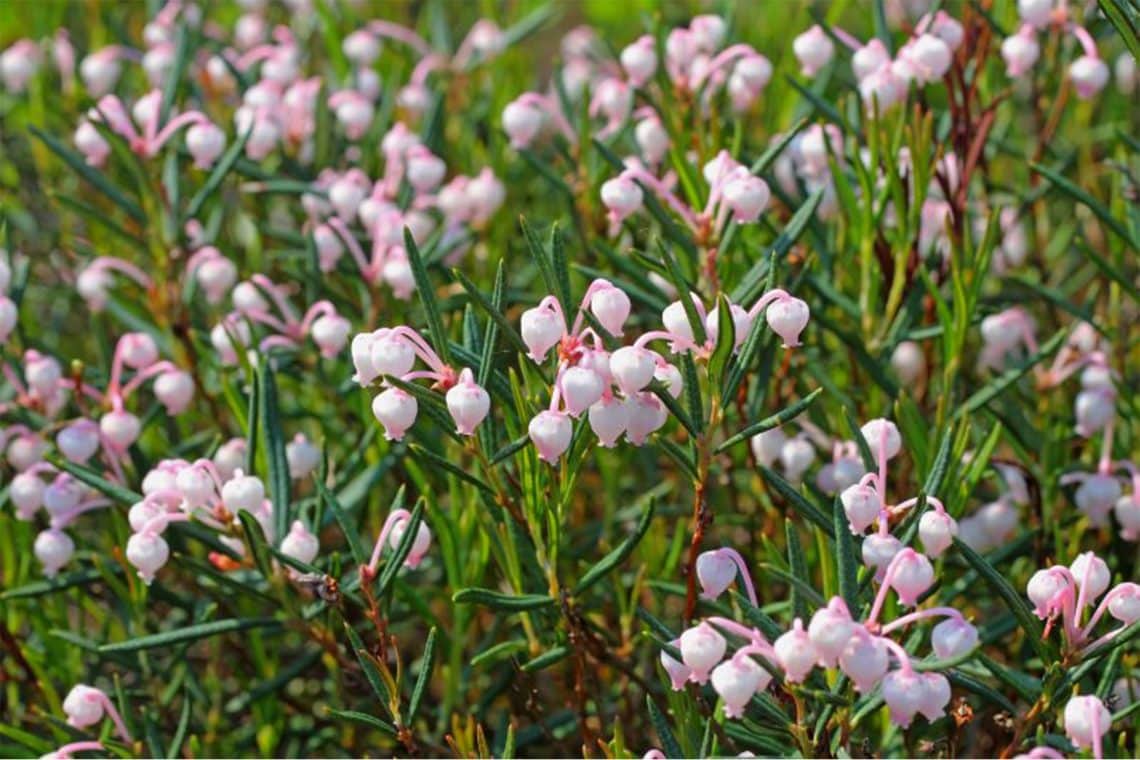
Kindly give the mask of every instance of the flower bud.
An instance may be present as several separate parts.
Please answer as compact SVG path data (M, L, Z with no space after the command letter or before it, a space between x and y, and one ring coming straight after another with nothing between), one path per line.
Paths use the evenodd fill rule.
M188 372L176 370L161 373L156 379L153 385L153 389L156 397L164 406L169 415L178 415L187 409L193 398L195 389L193 378Z
M1050 616L1052 607L1055 599L1069 588L1069 582L1063 574L1053 569L1037 570L1027 583L1026 589L1028 598L1032 601L1035 607L1035 614L1042 619L1046 619Z
M806 471L815 460L815 449L807 439L801 436L797 436L786 440L780 451L780 460L788 480L795 482L800 481Z
M138 438L141 432L141 422L136 416L128 412L120 410L106 413L100 418L99 429L103 439L109 448L118 453L125 452Z
M443 160L429 151L426 147L419 145L408 150L407 157L407 176L409 184L417 191L421 193L429 192L439 186L446 173L446 165Z
M334 313L323 315L314 320L311 326L311 335L322 356L331 359L337 356L347 343L349 330L351 326L348 320Z
M771 675L748 656L735 656L715 667L711 674L711 683L715 691L725 701L724 710L726 718L738 718L743 716L746 706L754 695L765 688L771 680Z
M241 510L253 513L259 509L265 497L265 486L258 477L246 475L239 468L232 478L223 484L221 491L222 501L229 510L235 513Z
M292 523L290 531L282 540L280 546L280 551L285 555L304 563L309 564L315 559L319 551L319 539L307 529L303 522L297 520Z
M812 77L829 62L834 52L834 45L832 41L819 25L814 25L805 32L797 36L793 42L793 51L801 66L801 71L804 76Z
M752 436L750 444L754 457L761 466L770 468L779 458L784 446L788 439L786 435L781 428L777 427Z
M589 307L591 311L605 330L615 337L621 337L623 325L630 315L631 305L629 296L622 290L616 287L607 287L599 289L592 294Z
M154 500L144 499L132 505L128 512L128 521L131 527L134 532L141 532L146 525L152 520L162 514L166 511L161 504Z
M551 410L539 412L528 424L528 434L538 451L539 459L551 463L556 463L569 446L573 435L573 428L570 418L564 413Z
M1072 697L1065 707L1063 720L1066 735L1077 748L1084 749L1091 748L1107 734L1112 724L1112 717L1102 701L1094 695Z
M90 459L98 450L100 443L99 437L100 431L99 426L91 420L81 419L64 427L56 436L56 444L62 454L70 461L77 463L83 463Z
M566 330L565 324L560 314L553 309L545 306L540 306L524 311L520 321L520 330L522 339L529 349L529 357L539 364L544 360L548 351L560 341Z
M896 425L888 420L878 418L865 423L861 428L861 433L871 451L877 455L881 447L887 461L893 458L901 451L902 441L900 433Z
M31 520L42 505L46 486L39 476L33 473L19 473L12 478L9 488L8 496L16 510L17 518L23 520Z
M908 668L889 672L882 680L882 695L889 709L891 722L896 725L905 728L909 726L918 711L924 695L924 685L921 675Z
M918 344L912 341L903 341L898 344L892 354L890 361L891 365L899 379L906 385L912 385L920 379L925 371L925 359L921 349Z
M978 632L975 626L964 620L954 617L948 617L933 628L931 635L932 648L939 659L952 659L968 653L978 645Z
M219 254L207 258L198 265L195 271L195 279L202 288L209 303L214 304L219 303L234 285L237 279L237 269L233 262ZM209 247L201 250L212 250L217 251Z
M930 588L934 580L934 572L931 564L927 557L909 548L904 548L899 553L893 564L891 584L897 593L901 603L907 606L914 606L921 595Z
M74 143L79 152L83 154L87 164L94 167L101 167L111 152L111 146L95 126L86 119L82 119L73 136Z
M862 47L855 51L852 56L852 67L857 80L862 80L890 63L891 57L884 44L878 38L873 38Z
M285 448L290 477L294 479L301 479L306 477L320 464L321 456L320 450L301 433L297 433Z
M379 40L369 32L363 29L359 29L347 35L340 44L345 55L354 65L363 67L370 66L380 56L381 44Z
M1102 527L1108 523L1108 516L1110 512L1122 493L1122 488L1118 480L1114 477L1097 473L1089 476L1083 481L1074 494L1074 500L1079 510L1087 516L1090 527Z
M645 388L652 380L657 364L656 360L657 356L650 350L637 346L625 346L614 351L610 358L610 370L616 384L627 396L631 396Z
M243 438L233 438L220 446L213 456L212 460L220 478L224 481L231 479L238 470L244 467L247 457L247 441Z
M200 169L210 169L225 149L226 142L225 133L218 127L212 123L193 124L187 131L185 138L186 146L194 160L195 166Z
M371 411L384 428L386 440L401 441L407 429L414 424L418 411L418 405L415 398L401 389L392 387L387 389L373 399Z
M1111 599L1108 604L1108 610L1111 615L1125 625L1129 625L1140 619L1140 585L1129 582L1119 584L1110 594Z
M1109 70L1107 65L1101 58L1088 55L1082 55L1069 66L1069 75L1079 98L1088 99L1099 93L1107 84L1109 77Z
M458 433L462 435L472 435L475 429L487 416L490 406L490 397L486 390L476 384L471 369L465 368L461 373L457 384L447 391L445 399L449 411L456 423Z
M737 568L735 561L730 554L721 550L710 550L702 553L697 557L696 568L697 577L702 589L702 599L715 600L736 580Z
M109 296L109 290L113 282L110 274L103 267L88 266L79 273L76 282L76 289L79 294L93 311L99 311L104 308Z
M648 436L663 426L668 418L668 411L655 395L649 392L640 392L626 399L626 406L629 412L629 420L626 432L627 441L636 446L641 446L647 440Z
M1085 599L1090 602L1100 597L1109 586L1111 579L1111 573L1106 563L1090 551L1079 555L1070 566L1070 571L1079 585L1085 586Z
M958 524L951 516L944 512L931 510L924 513L920 519L918 531L920 539L927 554L932 558L936 558L952 545L954 537L958 535Z
M906 61L914 68L917 81L924 83L931 83L942 79L950 67L952 59L952 53L949 46L937 36L929 33L920 36L909 44L905 50Z
M778 299L767 307L765 315L769 327L780 336L783 342L783 347L788 348L802 345L799 339L810 318L810 310L808 304L800 299L792 297Z
M654 39L648 35L644 35L621 51L620 57L621 63L631 83L637 87L644 86L654 75L657 65L657 59Z
M710 671L723 659L727 646L726 639L707 622L703 622L696 626L688 629L681 634L679 646L683 662L691 671L689 680L698 684L705 684L709 679Z
M24 376L29 387L42 399L52 398L62 377L62 370L59 363L55 358L43 355L32 350L25 352Z
M1034 36L1021 33L1017 33L1002 40L1000 51L1006 65L1006 74L1012 78L1020 78L1029 72L1037 62L1040 54L1040 47Z
M866 693L873 689L887 672L889 663L887 647L879 637L871 635L865 628L857 625L839 657L839 665L842 670L853 682L857 691Z
M79 729L83 729L102 721L104 714L104 705L105 695L98 689L82 684L76 684L68 693L62 703L62 709L68 717L68 724Z
M640 120L635 126L634 131L635 140L643 155L644 160L649 164L657 164L661 162L668 151L670 144L669 136L658 117L650 116Z
M137 569L137 575L146 585L150 585L159 569L165 565L169 558L169 546L162 536L157 533L149 531L132 534L127 543L126 556L131 565Z
M922 692L918 707L918 711L930 722L934 722L945 714L946 707L949 703L952 693L949 681L943 674L935 672L928 672L919 674L922 681Z
M21 472L29 468L33 465L43 460L44 455L48 448L48 444L40 437L32 433L24 433L13 438L7 449L6 456L9 463L17 472Z
M838 597L833 597L826 607L821 608L815 612L809 624L807 633L818 657L818 662L821 667L833 667L852 636L858 627L852 620L850 614L843 601Z
M60 530L51 529L40 532L35 539L33 550L37 559L42 565L44 575L49 578L55 577L61 568L69 562L74 553L75 547L74 543L67 533Z
M779 664L785 673L786 680L793 683L802 682L807 676L820 658L807 631L805 631L801 620L796 618L792 629L780 636L773 644Z
M665 670L670 679L671 687L676 691L682 690L690 678L692 671L688 666L681 662L676 660L663 650L660 655L659 659L662 666ZM679 647L680 639L675 639L670 643L675 647Z
M699 51L709 54L716 52L722 45L726 31L725 21L719 16L711 14L703 14L693 18L690 23L689 28L692 34L693 43Z
M874 533L866 537L863 542L861 552L863 561L866 566L875 569L875 579L882 582L888 565L893 558L902 548L901 542L891 534Z
M621 399L612 396L602 399L590 407L588 414L589 425L597 436L602 447L613 448L617 440L627 429L630 417L630 411L628 405Z
M416 288L415 279L405 250L400 246L389 250L388 258L383 267L382 274L384 280L391 288L395 296L403 301L409 299Z
M176 476L175 481L176 487L188 507L194 508L207 506L215 497L215 482L204 466L193 465L181 469Z
M605 182L601 188L601 197L604 205L609 209L611 217L615 222L619 222L638 210L642 205L644 198L643 192L638 182L623 174Z
M1121 536L1130 541L1136 541L1140 536L1140 494L1134 494L1122 496L1115 502L1114 513L1121 527Z
M722 189L723 198L733 212L734 220L741 223L756 221L761 213L767 206L770 196L770 192L766 183L758 177L748 175L734 177L725 183Z
M517 149L525 149L531 144L541 129L544 116L535 106L520 99L516 99L505 107L502 114L502 125L509 138L511 147Z
M427 525L421 521L409 552L403 566L414 570L420 565L430 549L432 535ZM389 546L394 550L398 548L403 539L409 520L405 518L394 523L389 533Z
M878 517L882 506L876 491L872 486L855 484L849 487L840 494L840 499L852 533L857 535L861 534L874 523Z
M665 363L658 365L654 372L654 379L662 383L673 398L678 398L683 388L683 378L678 368L674 364Z
M605 389L603 379L593 370L583 368L579 366L567 368L563 373L560 380L562 392L562 398L567 412L573 417L577 417L601 399Z
M730 304L730 315L733 323L734 341L734 350L739 348L747 338L752 326L752 318L745 309L736 304ZM705 318L705 327L708 340L715 344L719 337L719 306L712 309Z
M1077 394L1075 402L1076 431L1085 438L1090 437L1103 430L1115 416L1115 393L1111 391L1099 390L1084 390Z

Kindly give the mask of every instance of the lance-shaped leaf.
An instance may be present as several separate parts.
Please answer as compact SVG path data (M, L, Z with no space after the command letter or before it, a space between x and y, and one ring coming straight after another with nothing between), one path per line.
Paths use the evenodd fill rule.
M1056 333L1039 348L1038 352L1028 359L1005 371L996 378L974 393L959 407L958 416L962 417L978 410L995 398L1016 382L1038 364L1049 357L1060 347L1066 336L1068 330L1064 328Z
M290 493L291 483L283 433L281 425L275 372L267 365L263 365L257 372L258 385L259 425L265 453L269 494L273 506L274 532L277 537L285 537L290 523Z
M226 177L230 174L241 155L252 131L252 125L232 144L225 151L216 162L205 182L195 195L191 198L183 216L183 222L197 217L206 203L217 191Z
M449 344L442 320L436 295L417 245L409 229L404 227L404 243L418 292L425 311L426 320L434 349L445 363L450 363Z
M610 552L583 575L574 591L574 595L579 595L605 576L612 570L621 564L634 550L645 535L652 521L655 509L655 499L650 497L647 501L634 532L627 537L619 546Z
M86 163L85 159L53 136L35 126L31 126L27 128L54 153L60 157L73 171L103 194L115 205L136 221L142 223L146 220L144 212L138 202L125 194L102 172Z
M413 724L427 688L435 662L436 651L437 627L433 626L430 630L427 639L424 644L420 670L408 704L407 715L405 723L409 725Z
M243 631L258 628L277 628L281 626L281 622L273 618L260 618L226 619L193 625L161 633L134 638L126 641L99 646L99 653L131 652L188 643L228 633Z
M956 537L954 543L955 548L966 561L991 587L1003 600L1008 610L1015 616L1028 643L1046 664L1052 660L1050 649L1042 640L1042 629L1039 621L1034 615L1022 594L1013 587L1003 574L997 571L989 562Z
M412 511L398 545L388 556L385 566L378 579L375 592L377 597L383 597L409 555L418 533L426 503L425 499L421 496Z
M775 428L795 418L809 407L823 391L823 388L817 388L793 404L768 417L750 425L743 430L735 434L719 445L716 449L716 453L720 453L759 434Z
M533 594L525 594L519 595L507 594L484 588L469 587L460 590L453 595L453 602L460 604L476 604L498 610L513 612L535 610L550 606L555 603L555 599L547 595Z

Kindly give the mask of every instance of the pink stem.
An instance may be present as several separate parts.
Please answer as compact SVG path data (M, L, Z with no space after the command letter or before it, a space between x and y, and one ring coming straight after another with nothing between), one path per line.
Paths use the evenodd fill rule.
M687 337L681 336L665 330L654 330L643 334L637 338L634 344L635 347L642 348L650 342L657 340L669 340L681 348L688 350L699 351L701 347Z
M883 606L888 592L890 589L894 574L904 552L900 551L893 557L885 570L883 580L879 588L875 598L874 603L866 622L869 626L875 624Z
M1081 638L1086 639L1096 624L1101 618L1112 600L1124 593L1131 591L1135 593L1135 588L1136 584L1126 583L1122 583L1110 591L1104 598L1098 606L1087 624L1080 632Z
M296 322L296 314L292 306L282 293L282 288L264 275L259 273L252 276L250 280L267 292L274 302L282 316L290 324Z
M777 288L767 292L750 308L748 312L750 319L754 319L772 303L778 300L790 297L788 293L781 289Z
M1085 28L1076 24L1071 24L1070 29L1071 33L1077 38L1087 56L1096 59L1100 57L1094 40Z
M663 199L671 206L692 230L696 231L698 227L696 216L693 211L659 180L646 170L638 167L630 167L624 170L633 179L645 185Z
M743 578L748 597L754 607L758 607L758 600L754 585L748 568L742 556L735 550L729 547L723 547L719 551L732 559L737 566L740 573Z
M107 695L101 691L97 692L105 710L112 720L122 739L129 744L133 741L122 717L113 703Z
M397 509L390 514L383 525L367 567L370 572L374 573L378 564L385 542L395 524L401 520L410 520L411 513L403 509Z
M1102 447L1102 452L1098 464L1098 474L1105 475L1111 473L1111 469L1114 427L1115 423L1115 415L1109 419L1105 428Z
M99 741L81 741L67 744L60 747L53 753L55 757L63 759L66 758L71 758L72 754L76 752L105 750L104 746Z
M879 638L895 657L899 661L900 669L905 673L912 673L913 671L910 656L903 647L891 639L884 636Z
M179 115L167 123L148 145L148 153L153 156L166 142L170 140L179 129L196 124L207 124L211 123L208 117L197 111L189 111Z
M401 25L386 21L375 20L368 24L368 30L378 36L395 40L403 43L411 47L422 56L426 56L432 52L429 44L413 31Z
M419 333L411 328L406 326L399 326L392 329L394 333L405 337L412 342L414 350L432 369L438 372L442 372L447 366L433 349Z
M735 44L718 53L710 62L703 75L695 79L692 84L692 89L698 89L719 70L734 62L738 59L747 56L756 55L756 50L746 44Z
M77 505L68 511L52 517L50 526L54 529L61 529L66 527L72 523L78 516L86 512L105 507L110 506L111 502L103 498L95 498Z
M163 360L155 363L144 369L136 373L123 387L121 394L122 398L127 398L144 382L148 379L164 372L177 371L179 368L171 362Z
M859 51L864 45L858 39L838 26L832 26L831 29L836 38L853 51Z
M359 243L342 220L337 217L331 217L328 221L328 225L334 229L342 239L360 268L361 272L367 276L371 275L371 267Z
M102 270L113 270L129 277L142 287L149 289L153 286L151 278L140 268L129 262L113 257L103 256L93 260L88 267L97 267Z
M957 619L965 622L965 619L958 610L950 607L936 607L910 613L899 618L884 626L880 629L880 633L884 636L911 623L931 617L943 616Z
M758 630L747 627L733 620L718 616L711 616L706 619L707 622L732 633L742 638L748 639L751 643L763 645L768 643L763 636Z
M313 304L306 312L302 320L300 329L303 334L307 334L310 329L313 322L318 318L322 316L336 316L337 312L332 303L326 300L322 300Z
M157 535L162 533L169 524L175 522L186 522L191 520L191 516L183 512L164 512L152 518L144 524L142 528L138 533L143 534Z

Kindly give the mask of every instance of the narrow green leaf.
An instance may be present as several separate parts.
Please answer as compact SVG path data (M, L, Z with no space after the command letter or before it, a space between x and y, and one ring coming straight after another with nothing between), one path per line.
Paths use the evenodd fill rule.
M610 552L583 575L573 593L578 596L622 563L633 551L645 535L652 521L655 509L655 499L650 497L647 501L634 532L630 535L617 547Z
M391 737L397 736L397 731L392 725L380 719L368 714L357 711L343 710L327 707L327 712L331 716L364 724L372 727Z
M833 521L836 550L836 563L840 596L844 599L849 609L859 610L859 600L858 569L860 564L855 555L855 547L848 521L838 495L834 500L833 509Z
M144 636L117 643L105 644L99 647L99 653L131 652L182 644L225 634L259 628L278 628L282 624L275 618L258 618L226 619L198 624L156 634Z
M242 153L252 131L252 126L219 157L206 180L187 206L183 218L184 222L197 217L200 213L206 202L218 190L225 178L229 175Z
M54 136L34 126L28 126L29 131L39 139L54 153L58 156L78 175L106 196L112 203L120 208L135 221L142 223L146 221L145 214L137 201L128 197L101 171L87 164L84 158L66 146Z
M424 645L420 669L412 694L409 700L406 721L406 725L412 725L427 689L435 661L436 640L438 629L434 625L430 630Z
M378 701L387 710L391 697L388 686L377 668L357 631L346 621L344 625L345 631L349 639L352 651L361 667L363 673Z
M738 444L751 439L755 435L775 428L797 417L809 407L823 391L823 388L817 388L793 404L768 417L750 425L743 430L735 434L722 443L715 449L715 453L720 453Z
M1089 193L1065 177L1055 170L1040 164L1030 162L1030 168L1045 177L1057 188L1074 200L1089 208L1101 221L1130 247L1134 250L1140 250L1140 244L1134 239L1129 231L1120 220L1116 219L1108 208Z
M84 484L89 486L115 502L122 505L131 506L143 499L142 495L120 485L110 482L89 467L72 462L61 457L51 457L50 460L53 465L67 472Z
M502 313L481 291L467 276L457 269L453 269L452 273L457 278L464 289L480 308L497 324L499 329L521 354L530 351L518 332Z
M325 485L318 475L314 480L318 496L323 500L325 505L332 513L346 539L354 564L361 566L368 561L368 556L355 526L351 521L337 498Z
M734 351L736 343L735 324L731 311L730 303L726 295L722 293L719 297L717 305L717 343L709 359L708 370L710 382L723 385L725 370Z
M522 665L521 668L524 672L531 673L540 671L566 659L572 652L570 647L564 645L553 648L535 657Z
M1024 598L1009 582L1004 575L997 571L989 562L960 540L955 537L954 546L967 563L1001 596L1007 608L1015 616L1028 643L1043 660L1048 663L1052 660L1048 647L1042 642L1042 629L1039 621L1033 614Z
M283 433L281 425L275 372L266 364L257 370L258 385L260 429L266 457L268 489L273 508L275 535L282 538L286 535L291 521L290 498L291 483Z
M785 498L794 511L816 524L830 536L834 537L834 528L831 518L823 513L819 508L812 504L790 483L779 474L762 465L759 468L763 477L779 494Z
M433 286L426 270L422 256L409 229L404 229L404 242L418 293L423 304L433 347L445 364L450 363L449 342L443 324Z
M647 695L646 700L652 725L659 738L663 752L667 758L682 758L686 757L670 727L667 718L660 710L654 700L652 695Z
M493 609L512 612L525 611L543 608L554 604L556 600L549 596L536 594L511 595L483 588L470 587L462 589L454 594L452 598L456 604L476 604L489 607Z
M1067 328L1062 328L1041 346L1038 352L1026 360L1007 370L975 392L959 407L958 416L963 417L980 409L1016 382L1038 364L1049 357L1059 348L1069 332Z
M255 517L244 509L239 511L238 516L256 565L264 578L268 579L272 577L271 565L269 560L267 542L262 527Z

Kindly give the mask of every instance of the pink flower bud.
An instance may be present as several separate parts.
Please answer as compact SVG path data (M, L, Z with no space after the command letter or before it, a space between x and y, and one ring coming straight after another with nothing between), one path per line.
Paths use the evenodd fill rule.
M1111 714L1100 699L1094 695L1072 697L1065 707L1063 721L1066 735L1075 746L1082 749L1092 748L1107 734L1112 724Z
M53 529L43 531L37 535L33 549L35 556L42 566L44 575L49 578L55 577L61 568L69 562L74 553L75 547L74 543L67 533Z
M828 63L834 54L834 44L824 31L819 25L814 25L805 32L797 36L793 41L793 51L801 66L801 71L804 76L812 77Z
M544 116L534 105L520 98L508 104L504 109L502 115L502 125L509 138L511 147L517 149L525 149L532 143L542 127Z
M97 128L86 119L82 119L75 132L73 138L76 148L83 154L87 164L96 167L101 167L105 162L111 151L111 147Z
M1133 494L1120 497L1115 503L1114 512L1121 527L1121 536L1127 540L1134 541L1140 538L1140 495Z
M307 529L303 522L297 520L292 523L290 531L281 541L280 550L285 555L307 564L312 563L319 551L319 539Z
M145 333L126 333L119 341L120 356L125 364L132 369L143 369L158 360L158 349L153 339Z
M63 515L74 509L84 497L86 490L83 484L67 473L60 473L43 491L43 504L46 510L54 517Z
M368 348L368 373L363 372L361 367L358 363L358 372L369 382L376 377L382 375L401 377L411 371L416 359L416 353L409 339L402 335L385 328L373 333Z
M660 663L665 670L669 677L673 690L678 691L682 690L691 677L692 671L688 666L681 662L676 660L663 650L660 655ZM675 647L679 647L680 639L675 639L670 643Z
M976 627L964 620L950 616L932 628L931 637L932 648L939 659L952 659L968 653L978 645L978 632Z
M668 134L657 116L650 116L640 120L635 126L634 131L635 139L646 162L650 164L659 164L669 150L670 142Z
M100 444L99 436L100 432L98 425L89 419L80 419L63 428L56 436L56 444L62 454L69 460L76 463L84 463L94 455L98 449Z
M221 491L222 501L229 510L235 513L242 510L252 513L259 509L265 497L265 488L263 483L258 477L245 475L240 469L235 472L233 477L223 484Z
M654 75L657 65L657 59L654 38L648 35L644 35L622 50L620 56L621 63L632 84L637 87L644 86Z
M730 314L733 322L734 332L734 350L739 348L747 338L752 326L752 318L745 309L736 304L730 304ZM706 317L705 322L706 333L709 340L715 344L719 337L719 306L712 309Z
M852 59L852 67L857 79L861 80L879 70L890 62L890 55L885 46L879 39L873 38L861 48L854 52Z
M681 633L679 647L683 662L691 671L689 680L698 684L705 684L709 679L710 672L724 657L727 646L725 638L707 622L703 622L696 626L688 629Z
M536 362L541 363L545 358L548 351L560 341L566 330L565 324L560 314L552 308L545 306L539 306L524 311L521 317L520 324L521 337L528 348L530 358Z
M334 271L345 250L342 241L335 231L327 225L321 224L315 227L313 231L313 239L317 252L320 271L329 272ZM360 207L362 215L367 201L363 201ZM375 225L365 225L371 228Z
M21 472L42 460L48 448L48 444L37 435L30 433L24 433L14 437L7 449L6 456L9 463L17 472Z
M490 406L490 397L486 390L476 384L471 369L465 368L461 373L457 384L446 392L446 402L448 409L456 423L458 433L462 435L472 435L475 429L487 416Z
M887 460L893 459L901 451L902 443L901 435L896 425L889 420L878 418L865 423L861 428L861 433L873 454L877 456L882 445L883 452Z
M863 561L866 566L875 569L875 579L882 582L887 567L896 554L903 548L900 541L892 535L875 533L866 537L863 542L861 552Z
M715 667L711 674L711 683L715 691L725 701L724 710L726 718L737 718L742 717L748 703L757 692L766 688L771 679L771 674L747 656L735 656Z
M702 553L697 557L696 568L697 577L702 589L702 599L715 600L736 580L737 566L731 555L720 550L710 550Z
M770 468L779 458L782 450L788 438L781 428L775 428L756 434L751 439L750 443L753 454L759 464Z
M1090 602L1101 596L1109 586L1111 579L1111 573L1106 563L1090 551L1079 555L1070 566L1070 571L1079 585L1085 586L1085 599Z
M672 364L666 363L657 366L654 373L654 379L665 385L670 395L674 398L678 398L683 388L683 378L678 368Z
M36 512L42 505L46 486L39 476L33 473L19 473L12 478L9 488L9 498L15 507L17 519L26 520L32 520Z
M1090 437L1103 430L1115 416L1115 393L1111 391L1098 390L1085 390L1077 394L1075 401L1076 432L1084 437Z
M213 499L215 495L215 483L207 470L202 466L195 465L186 467L179 471L175 480L176 487L188 507L193 508L207 506Z
M237 279L237 269L233 263L211 247L206 247L203 251L212 250L217 254L206 259L195 269L195 276L198 283L202 288L209 302L213 304L219 303L234 285Z
M1090 527L1101 527L1108 524L1108 515L1121 495L1122 489L1118 480L1110 475L1103 475L1098 473L1089 476L1083 481L1074 494L1074 500L1079 510L1088 517Z
M647 440L648 436L663 426L668 418L668 412L666 408L653 393L643 392L634 395L626 399L626 405L629 412L629 420L626 432L626 438L633 445L640 446Z
M141 432L141 422L136 416L128 412L120 410L109 412L103 415L99 423L99 430L108 447L118 453L125 452L138 438Z
M630 417L630 411L628 405L622 400L612 396L602 399L589 408L588 418L591 428L598 437L600 445L606 448L611 448L615 445L617 440L627 429Z
M921 675L908 668L890 672L882 679L882 695L889 709L892 723L904 728L908 727L918 711L924 695L924 683Z
M615 222L621 221L641 208L644 198L643 192L639 184L631 178L623 174L605 182L601 188L601 197L604 204L610 212L611 219Z
M780 636L773 644L779 664L785 673L786 680L793 683L802 682L821 658L813 644L809 634L805 631L801 620L796 618L792 629Z
M153 580L157 571L165 565L169 558L169 546L159 533L147 531L132 534L128 540L125 553L130 564L136 568L138 577L143 580L144 584L149 585Z
M905 548L900 551L893 563L891 585L898 594L901 603L907 606L914 606L921 595L933 585L934 577L933 567L927 557L909 548Z
M412 187L419 192L424 193L434 189L441 183L446 173L446 166L443 160L433 154L426 148L422 146L416 146L408 150L407 157L407 178Z
M142 531L145 526L152 520L165 512L165 508L158 501L145 499L132 505L128 512L128 521L132 529L136 533Z
M528 434L538 451L539 459L551 463L556 463L569 446L572 438L573 430L570 418L564 413L551 410L539 412L528 424Z
M384 428L386 440L401 441L407 429L414 424L418 411L418 405L415 398L401 389L392 387L386 390L374 398L371 411Z
M818 657L818 662L821 667L833 667L858 627L852 620L847 607L839 597L833 597L826 606L816 611L811 619L807 632L811 643Z
M897 345L890 359L892 367L900 380L907 385L913 385L925 373L925 358L919 345L912 341L903 341Z
M576 418L600 400L605 390L603 379L595 371L578 366L574 366L565 370L561 377L562 397L567 413Z
M62 370L58 361L53 357L40 354L30 349L24 356L24 375L29 388L35 392L40 398L45 399L51 398L54 394L62 377Z
M920 539L927 554L932 558L936 558L952 545L954 537L958 534L958 524L951 516L943 512L931 510L924 513L920 519L918 531Z
M18 311L16 305L12 300L5 296L0 295L0 343L5 343L13 331L18 321Z
M693 18L688 26L692 36L693 42L699 51L710 54L719 50L723 42L726 31L725 21L719 16L711 14L703 14Z
M610 358L610 370L616 384L627 396L631 396L645 388L652 381L658 358L652 351L638 346L625 346L614 351Z
M300 432L286 445L286 456L291 479L302 479L309 475L320 464L321 456L321 451Z
M810 310L808 304L800 299L792 297L778 299L767 307L765 314L766 319L770 328L779 335L783 342L783 347L787 348L801 345L799 338L810 317Z
M689 341L695 341L692 329L683 305L682 301L675 301L662 311L662 321L666 330L679 338ZM698 302L695 296L691 296L695 304Z
M599 289L591 295L589 307L591 311L608 333L616 337L621 337L624 323L628 319L631 309L631 303L628 295L619 288L611 286Z
M1017 0L1017 6L1018 14L1022 21L1038 29L1048 26L1051 21L1056 0Z
M380 56L381 44L379 40L366 30L359 29L347 35L342 42L342 49L346 57L357 66L369 66Z
M1069 66L1069 74L1079 98L1088 99L1099 93L1107 84L1109 77L1109 68L1101 58L1088 55L1082 55Z
M247 441L242 438L234 438L221 445L215 453L212 459L220 477L224 481L231 479L238 470L244 467L247 457Z
M1111 615L1125 625L1129 625L1140 619L1140 585L1129 582L1119 584L1110 594L1110 600L1108 604L1108 610Z
M915 78L922 83L931 83L942 79L950 67L952 59L952 53L949 46L942 40L933 34L928 33L920 36L908 44L902 53L915 72Z
M176 370L161 373L154 382L153 389L156 397L164 406L168 414L173 415L179 414L186 410L193 399L195 388L193 378L188 372Z
M878 517L882 506L875 489L868 485L861 485L857 484L849 487L840 494L840 500L850 525L853 534L861 534L874 523Z
M62 703L62 709L68 717L68 724L80 730L96 724L104 718L104 701L106 697L102 691L81 683L75 685L68 693Z
M1050 570L1037 570L1028 582L1026 589L1028 597L1035 607L1035 614L1042 619L1047 619L1051 613L1051 607L1055 599L1069 588L1069 582L1061 573Z
M1029 72L1037 62L1040 54L1039 44L1033 35L1020 32L1002 40L1000 51L1006 65L1006 74L1012 78L1020 78Z
M781 447L779 457L786 476L790 481L799 482L807 470L815 460L815 450L811 443L805 437L797 436L786 440Z
M725 201L732 210L734 220L741 223L756 221L769 202L770 192L766 183L758 177L747 175L734 177L725 183L722 189L722 193Z
M187 131L185 137L186 146L194 160L195 166L200 169L210 169L224 150L226 145L225 133L218 127L211 122L192 125Z
M311 326L311 335L322 356L326 358L334 358L342 351L348 340L348 334L351 326L348 320L335 313L333 314L325 314L314 320Z
M933 722L943 716L952 695L950 684L947 678L940 673L929 672L920 674L922 682L922 691L919 703L918 710L929 722Z
M887 672L889 661L887 648L880 638L869 633L862 626L856 626L839 657L839 665L842 670L853 682L857 691L866 693L873 689Z
M414 570L420 565L430 549L432 534L427 525L421 521L409 552L403 566ZM389 533L389 546L395 550L401 543L409 521L406 517L394 523Z

